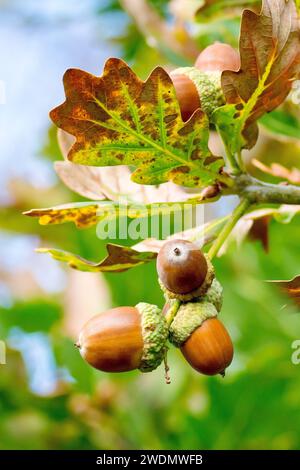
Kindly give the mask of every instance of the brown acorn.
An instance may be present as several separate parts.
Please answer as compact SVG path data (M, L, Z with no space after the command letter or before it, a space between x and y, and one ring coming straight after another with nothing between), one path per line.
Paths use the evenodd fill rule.
M237 50L228 44L216 42L203 50L199 55L195 63L195 67L203 71L218 71L222 72L226 70L234 71L238 71L241 65L240 60L240 56Z
M189 119L196 109L200 108L201 105L199 95L196 87L192 80L187 76L183 74L177 74L176 70L170 73L171 78L176 91L177 98L180 106L181 115L183 120L186 121Z
M200 76L194 73L192 68L182 68L176 69L169 74L173 82L180 107L182 118L186 122L196 110L202 107L206 113L205 105L207 101L211 101L213 106L215 101L217 105L222 105L222 99L220 87L220 74L225 70L239 71L240 65L240 57L238 52L228 44L216 43L209 46L200 53L195 63L195 68L207 74ZM202 102L204 100L204 108Z
M171 292L177 294L184 294L189 293L200 287L203 283L206 277L208 269L207 261L204 255L196 245L186 240L176 240L178 239L166 242L158 253L157 260L157 270L159 278L164 287L168 289Z
M198 327L181 347L181 352L190 365L199 372L206 375L225 374L225 369L231 364L233 357L233 345L230 337L224 325L216 318L211 318L204 321L201 326Z
M218 311L213 303L203 299L204 300L189 302L181 305L169 329L169 340L176 346L180 348L183 355L190 365L197 371L207 375L224 374L225 370L231 363L233 356L233 346L229 334L221 322L217 319Z
M92 318L85 324L80 333L78 343L75 344L79 349L82 356L90 365L99 370L107 372L123 372L138 369L144 372L150 371L156 368L161 362L164 356L165 344L167 337L167 326L159 308L157 306L144 303L140 303L135 307L119 307L108 310Z

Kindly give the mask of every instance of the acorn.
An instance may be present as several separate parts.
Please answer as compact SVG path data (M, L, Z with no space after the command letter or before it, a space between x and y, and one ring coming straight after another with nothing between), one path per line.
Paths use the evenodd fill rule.
M170 341L178 347L187 361L194 369L203 374L208 375L225 374L225 369L231 364L233 357L233 347L231 339L225 327L217 318L217 311L213 304L205 301L193 302L181 305L170 327Z
M221 85L221 78L222 72L226 70L237 71L240 69L240 57L238 51L227 44L218 43L214 43L202 51L199 55L195 63L194 67L183 67L176 69L170 73L176 92L183 120L187 121L196 110L201 107L206 114L210 115L216 108L225 104L225 101Z
M226 70L234 71L238 71L241 66L240 56L238 51L228 44L224 43L216 42L213 44L208 46L201 52L197 58L195 63L195 67L202 71L217 71L222 72Z
M152 371L158 367L164 358L168 330L165 319L158 307L154 305L144 303L140 303L133 307L119 307L111 309L93 317L85 324L80 333L78 343L75 345L79 348L81 356L93 367L99 370L107 372L123 372L138 369L144 372Z
M214 277L214 270L207 256L192 242L185 240L174 239L165 243L159 252L157 258L157 270L160 284L166 298L176 298L182 301L188 301L195 297L203 296L211 285Z
M201 107L200 99L198 91L195 84L193 82L188 76L183 73L181 68L173 70L170 74L173 84L175 88L177 98L179 103L182 119L186 122L196 110Z

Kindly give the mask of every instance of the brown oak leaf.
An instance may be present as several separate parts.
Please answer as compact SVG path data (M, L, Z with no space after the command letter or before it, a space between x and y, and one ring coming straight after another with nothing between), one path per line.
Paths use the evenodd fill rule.
M293 81L297 78L300 71L300 31L298 14L293 0L263 0L261 13L259 15L250 10L244 10L242 17L240 44L241 68L238 72L226 71L222 73L222 85L227 104L215 111L214 120L228 145L232 155L244 148L252 148L258 138L258 129L256 121L263 115L279 106L287 96L291 89Z

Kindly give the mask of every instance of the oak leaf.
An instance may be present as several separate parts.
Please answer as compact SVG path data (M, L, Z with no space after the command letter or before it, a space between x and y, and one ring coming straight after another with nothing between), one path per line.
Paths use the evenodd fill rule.
M152 252L140 252L132 248L124 246L111 244L107 244L106 246L108 254L103 260L97 263L87 260L79 256L62 250L47 248L39 248L37 251L41 253L47 253L51 255L51 257L59 261L66 262L71 268L86 272L122 272L142 264L148 263L156 258L156 254Z
M104 206L101 207L100 203L96 202L85 202L81 203L74 203L61 205L43 209L33 209L25 212L22 214L32 217L38 217L40 225L46 225L59 224L68 222L72 222L79 228L86 228L94 225L107 213L108 207L105 207L106 212L104 212Z
M32 209L23 213L26 216L39 218L39 224L44 225L62 224L64 223L73 222L77 228L88 228L100 222L111 221L124 217L130 219L143 219L155 216L166 216L170 217L173 214L178 213L182 214L187 202L189 211L199 202L204 202L195 197L183 202L172 202L146 204L142 203L132 203L125 198L124 202L104 201L92 201L86 202L65 204L48 208L36 209Z
M182 121L180 110L173 84L168 74L160 67L156 67L145 82L141 81L121 59L110 58L106 63L102 77L97 77L78 69L69 69L64 76L64 82L66 101L51 112L50 116L57 126L77 138L68 155L69 160L77 164L96 166L130 165L136 168L131 177L132 181L142 184L159 184L169 181L188 187L203 187L218 181L225 182L229 179L219 173L224 164L223 158L213 156L208 148L209 128L208 119L199 108L186 123Z
M112 201L116 201L121 197L126 196L130 201L148 204L150 203L183 201L189 199L191 196L186 189L171 182L156 186L144 185L138 184L131 181L131 172L128 166L122 165L115 167L94 167L83 165L74 164L66 160L67 156L75 141L75 137L58 128L58 142L65 161L58 161L54 163L54 168L57 174L64 184L73 191L82 196L92 200L100 200L107 199Z
M225 71L222 75L222 85L227 104L215 111L213 118L229 149L232 154L239 152L242 148L252 148L258 138L258 129L256 121L266 113L271 111L280 105L287 96L291 89L293 80L297 78L300 71L300 36L299 21L294 0L263 0L262 10L259 15L249 10L243 11L240 40L241 69L237 72Z

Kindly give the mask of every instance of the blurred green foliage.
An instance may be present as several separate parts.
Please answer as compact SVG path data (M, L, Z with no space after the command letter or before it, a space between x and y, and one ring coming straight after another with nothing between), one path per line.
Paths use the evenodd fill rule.
M0 449L267 449L297 449L300 445L300 409L299 405L300 365L294 365L291 360L293 340L300 339L300 314L296 307L280 296L275 286L265 283L265 279L288 279L300 273L300 217L296 216L289 225L279 224L272 220L270 227L270 253L266 254L259 243L246 242L239 248L232 244L226 254L215 262L217 275L224 287L224 306L220 315L233 337L235 348L235 358L225 377L204 377L192 370L185 361L178 350L171 349L169 355L172 383L166 386L162 366L150 374L135 372L116 375L97 372L84 363L65 330L63 294L20 300L14 299L12 305L0 308L0 336L7 344L7 365L0 365ZM27 198L16 205L4 208L0 216L0 228L10 233L37 234L43 244L71 251L89 259L99 260L105 253L105 242L98 239L94 229L78 231L71 224L49 227L40 227L35 220L21 216L21 211L30 208L45 195L35 195L29 187ZM55 389L46 396L40 396L32 391L24 356L9 339L16 327L26 335L43 332L48 340L47 346L54 359ZM106 274L104 278L111 293L113 305L134 305L142 300L163 306L163 298L157 282L154 262L120 274ZM145 74L157 63L170 63L169 59L149 46L129 19L128 28L122 38L123 56L134 64L135 69ZM197 25L195 35L200 49L217 39L237 44L239 22L235 19L217 20L213 23ZM68 191L59 182L47 196L47 206L64 201L80 200L78 196ZM54 161L61 158L52 128L49 143L44 150L44 156ZM278 142L273 140L268 154L279 158ZM119 2L110 2L107 11L120 10ZM155 5L164 16L166 3L154 1ZM68 374L60 375L62 369ZM35 360L39 366L39 356Z

